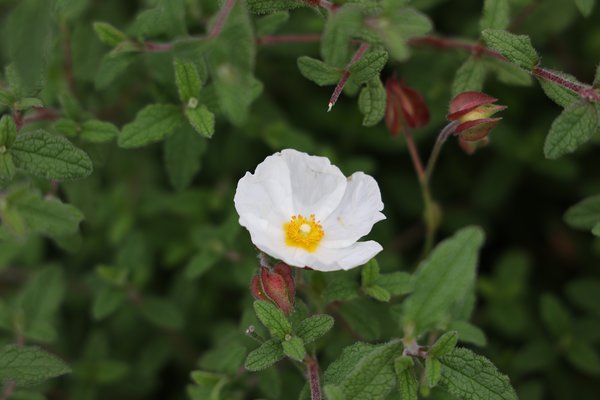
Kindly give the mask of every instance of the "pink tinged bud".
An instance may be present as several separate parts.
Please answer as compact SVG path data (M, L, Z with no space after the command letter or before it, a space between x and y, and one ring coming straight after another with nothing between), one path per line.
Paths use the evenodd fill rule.
M459 144L463 151L468 154L470 155L474 153L477 149L486 145L490 142L488 137L483 137L485 138L475 141L468 141L463 139L459 137Z
M502 118L483 118L485 119L480 119L466 122L462 123L456 127L455 132L462 140L469 141L477 141L486 137L487 137L492 128L494 128Z
M295 284L293 276L292 268L284 262L279 262L274 268L274 272L278 274L283 277L286 282L288 291L289 295L293 305L295 297Z
M481 92L465 92L458 95L451 100L447 118L451 121L456 121L459 123L454 130L454 134L459 136L459 143L462 149L470 155L479 147L488 143L488 136L491 130L497 125L501 118L491 118L494 114L507 108L506 106L493 104L498 100Z
M398 136L404 127L415 128L422 127L428 123L430 118L428 108L423 97L420 93L398 81L394 76L388 78L385 85L386 93L386 103L385 120L387 128L393 136Z
M480 92L463 92L453 98L450 103L447 119L451 121L458 120L463 116L482 106L494 103L498 100L497 99Z
M252 279L251 281L250 288L252 294L255 299L259 300L270 301L270 300L264 293L259 275L255 275Z
M272 272L268 267L261 267L259 275L252 278L251 285L251 291L254 297L260 300L270 301L283 311L287 315L294 309L295 289L293 278L291 272L290 267L283 263L279 263Z

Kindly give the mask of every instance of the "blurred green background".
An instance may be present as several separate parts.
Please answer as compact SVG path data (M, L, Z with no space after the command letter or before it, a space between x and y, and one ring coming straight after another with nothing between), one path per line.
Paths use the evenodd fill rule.
M232 199L238 179L273 152L288 147L329 157L348 175L359 169L373 175L380 184L387 220L378 224L370 235L385 247L378 259L384 271L415 270L425 233L421 221L422 203L418 184L402 137L391 138L382 123L372 128L362 127L356 99L343 96L331 112L325 110L333 87L318 87L301 76L295 62L300 55L319 56L317 43L258 46L255 75L264 86L245 123L234 126L218 116L215 136L207 141L182 129L164 143L127 151L112 144L93 145L76 141L94 160L95 173L85 180L61 183L55 194L85 214L80 234L52 239L31 235L26 239L0 241L0 322L2 343L13 343L17 321L24 321L25 343L38 343L65 359L74 372L37 388L21 390L10 398L89 399L162 399L205 398L201 390L190 385L189 371L199 368L225 373L233 379L231 398L293 399L303 386L302 376L288 366L253 375L239 369L248 350L255 347L243 332L253 320L248 284L258 265L248 233L238 226ZM543 157L543 139L561 108L550 101L534 81L530 86L507 84L490 72L483 90L508 106L487 147L468 157L452 138L445 146L432 181L432 193L442 207L444 217L438 238L446 237L467 224L482 225L487 236L480 263L474 323L485 333L478 350L508 374L522 399L596 399L600 390L600 240L587 232L575 231L562 222L565 209L587 196L600 193L600 157L595 143L553 162ZM134 17L157 1L81 0L49 2L33 12L15 0L0 0L0 66L19 56L31 62L31 77L43 70L40 97L48 108L59 109L58 96L65 91L65 44L69 42L75 86L73 94L86 112L121 127L148 103L176 101L171 53L143 53L108 86L94 84L102 58L110 49L96 38L91 23L104 20L123 30L132 29ZM584 82L592 82L600 54L600 5L585 19L570 0L512 0L513 32L529 34L546 67L571 73ZM469 54L461 50L415 48L406 63L388 63L382 77L393 73L423 94L433 116L429 126L414 132L422 157L428 156L438 131L443 127L454 73ZM419 0L412 2L434 21L434 34L478 40L481 2ZM185 1L185 30L167 25L150 36L159 42L203 33L207 20L219 9L216 1ZM172 185L166 165L177 140L184 141L187 155L199 164L190 185ZM380 305L368 302L362 323L372 327L368 340L377 341L399 334ZM296 9L280 33L319 33L324 19L311 8ZM322 344L322 365L327 365L352 338L338 323ZM32 183L46 193L52 190L49 183L40 180ZM56 131L55 123L45 121L25 127L43 126Z

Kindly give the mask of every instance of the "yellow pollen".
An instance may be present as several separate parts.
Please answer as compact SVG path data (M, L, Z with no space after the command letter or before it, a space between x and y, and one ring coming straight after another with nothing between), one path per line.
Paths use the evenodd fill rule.
M316 219L314 215L310 215L308 219L301 215L292 216L291 220L283 226L285 233L285 241L288 246L301 248L309 252L314 252L317 248L324 235L322 227Z

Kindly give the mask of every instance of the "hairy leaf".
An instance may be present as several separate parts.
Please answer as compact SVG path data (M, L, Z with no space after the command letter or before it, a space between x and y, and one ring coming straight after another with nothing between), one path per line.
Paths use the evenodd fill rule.
M554 121L546 138L544 145L544 155L550 159L556 159L564 155L575 151L579 146L588 141L591 136L598 127L598 115L593 105L588 103L583 103L576 106L564 110Z
M0 351L0 380L5 381L14 380L18 386L33 385L40 383L51 378L70 373L70 368L61 360L55 356L35 346L21 346L10 345L3 347Z
M539 57L532 45L529 37L525 35L516 35L503 30L487 29L481 33L488 46L496 50L506 57L510 61L527 70L531 70L539 63Z
M177 106L166 104L155 104L147 106L136 114L135 120L124 126L118 140L118 146L125 148L131 148L140 147L163 139L168 136L181 124L183 120L181 111Z

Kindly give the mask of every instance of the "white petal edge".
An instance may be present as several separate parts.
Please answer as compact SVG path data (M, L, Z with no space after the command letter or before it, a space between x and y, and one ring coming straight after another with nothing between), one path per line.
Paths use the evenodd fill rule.
M384 207L378 185L374 178L362 172L355 172L348 180L345 193L338 206L326 219L321 222L325 235L321 245L330 248L338 248L347 247L369 233L375 223L386 218L381 212Z
M248 222L248 217L252 216L268 222L275 226L280 226L294 214L291 184L289 178L289 171L285 162L279 157L269 156L257 167L254 174L247 172L245 176L240 179L237 186L234 201L236 210L240 216L240 224L251 230L255 228Z
M289 172L295 213L307 217L312 214L321 221L328 217L338 206L346 190L347 180L339 168L331 164L330 160L325 157L313 156L291 149L286 149L278 153L287 165Z
M324 272L340 270L348 270L364 264L371 259L382 250L382 246L375 241L357 242L345 248L327 248L320 245L314 253L310 253L302 249L288 246L284 243L283 230L279 233L275 230L267 230L262 231L258 230L250 231L252 242L262 251L273 257L281 260L289 265L302 268L307 267Z

